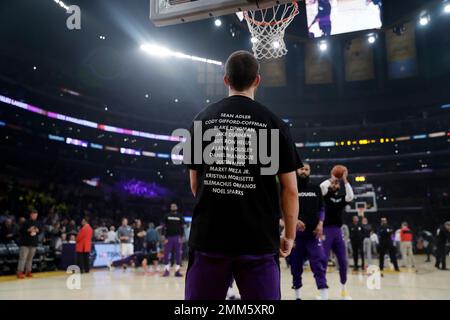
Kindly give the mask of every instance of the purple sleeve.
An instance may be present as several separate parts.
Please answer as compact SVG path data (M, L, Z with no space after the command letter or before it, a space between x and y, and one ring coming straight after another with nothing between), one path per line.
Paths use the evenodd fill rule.
M323 222L325 218L325 212L323 208L322 208L320 212L319 213L319 221L322 221Z

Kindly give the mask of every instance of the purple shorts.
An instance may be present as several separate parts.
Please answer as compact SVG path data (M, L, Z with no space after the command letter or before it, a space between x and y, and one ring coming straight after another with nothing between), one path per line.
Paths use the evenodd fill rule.
M228 289L233 277L235 280L241 296L243 300L281 300L279 259L277 254L250 255L230 256L219 254L213 254L200 252L192 250L189 255L189 263L186 276L185 295L185 300L225 300Z

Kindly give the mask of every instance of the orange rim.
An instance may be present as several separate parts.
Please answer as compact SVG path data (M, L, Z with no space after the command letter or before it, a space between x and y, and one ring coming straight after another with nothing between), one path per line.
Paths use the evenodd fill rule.
M253 19L248 15L248 11L244 11L244 16L246 20L251 22L253 24L259 26L272 26L285 23L286 22L292 18L290 17L296 16L299 12L299 7L297 2L293 0L292 4L294 5L294 9L291 14L287 17L282 19L283 20L269 22L261 21L257 21ZM263 10L265 9L260 9Z

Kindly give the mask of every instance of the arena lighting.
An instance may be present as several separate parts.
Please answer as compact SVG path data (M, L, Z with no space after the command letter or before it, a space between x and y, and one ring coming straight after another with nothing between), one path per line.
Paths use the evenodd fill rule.
M375 35L372 34L368 36L368 41L370 44L374 44L376 41L376 39Z
M57 0L53 0L54 2L67 11L69 8L70 7L66 5L63 1Z
M88 146L88 142L76 139L71 138L67 137L69 138L66 138L66 144L74 145L76 146L80 146L84 148L87 148Z
M190 55L180 52L173 51L167 48L160 46L152 44L142 44L140 49L150 55L163 58L168 57L172 57L182 59L192 60L193 61L222 66L223 64L222 62L209 59Z
M430 20L430 18L428 14L423 14L419 19L419 23L421 26L425 26L429 24Z
M450 14L450 3L445 3L444 5L443 12L449 14Z
M64 137L53 135L49 134L48 137L48 139L55 141L65 142L66 141Z
M255 44L259 41L258 38L254 37L251 37L250 42L251 40L251 43Z
M164 135L157 134L139 131L130 129L120 128L108 125L98 123L82 119L72 117L61 114L48 111L26 103L12 99L6 96L0 95L0 101L8 105L12 106L17 107L24 110L35 113L45 116L49 118L71 123L74 123L78 125L109 132L113 132L119 134L135 136L148 139L157 140L179 142L183 140L181 137ZM107 110L107 107L104 108Z
M221 27L222 26L222 22L221 19L217 19L219 18L215 19L214 23L216 27Z
M327 51L328 47L328 45L326 41L322 41L319 43L319 47L320 51L324 52Z
M273 43L273 47L276 49L280 48L280 42L278 41L274 41Z
M446 135L446 132L444 131L440 132L437 132L428 134L429 139L430 138L433 138L442 137Z

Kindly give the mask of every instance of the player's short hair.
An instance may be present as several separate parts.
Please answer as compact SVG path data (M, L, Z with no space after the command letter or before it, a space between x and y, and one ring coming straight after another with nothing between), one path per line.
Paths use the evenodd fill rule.
M239 91L243 91L251 87L251 86L257 77L259 73L260 68L259 63L255 57L249 52L241 50L243 51L237 51L231 54L228 59L225 66L225 75L228 79L231 87L235 90Z

